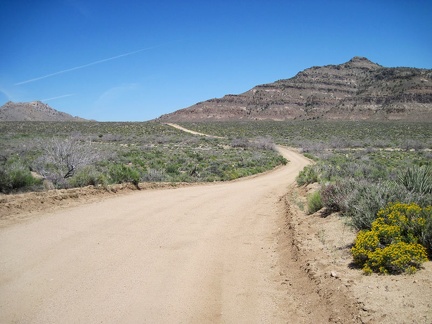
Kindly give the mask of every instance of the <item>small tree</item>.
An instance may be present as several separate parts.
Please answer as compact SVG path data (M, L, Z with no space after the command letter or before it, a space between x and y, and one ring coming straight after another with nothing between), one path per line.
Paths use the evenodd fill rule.
M37 159L35 169L45 178L53 182L57 186L66 186L66 179L72 177L79 168L90 164L97 159L97 155L89 142L84 142L74 137L61 140L63 139L54 138L46 143L40 143L39 146L41 147L42 155Z

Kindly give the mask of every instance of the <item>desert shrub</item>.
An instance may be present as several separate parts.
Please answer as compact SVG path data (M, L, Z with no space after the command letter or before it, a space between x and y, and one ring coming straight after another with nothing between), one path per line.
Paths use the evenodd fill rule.
M401 235L404 241L408 243L421 243L431 254L432 250L432 206L422 207L414 203L407 204L395 203L380 211L377 216L376 226L383 226L387 225L392 226L398 226L401 230Z
M353 187L356 185L350 179L346 181L339 181L333 184L329 183L323 186L321 190L321 195L323 206L334 212L340 211L345 214L349 207L348 203L351 199L350 200L350 196L353 192Z
M82 167L89 165L97 159L97 155L95 151L88 142L83 142L78 136L64 139L56 138L50 140L37 143L41 151L39 158L35 161L34 166L35 170L49 180L57 187L67 187L68 183L67 179L71 177Z
M308 213L311 214L316 212L322 208L323 206L320 191L316 191L308 195L307 199Z
M415 150L419 150L424 149L425 145L422 141L408 139L408 140L405 141L401 143L401 147L402 149L407 151L412 149Z
M307 166L301 171L300 172L296 179L297 184L300 185L305 185L310 184L316 182L318 182L318 176L317 167L314 165L311 165Z
M375 220L377 212L388 204L388 202L399 200L405 196L403 193L398 192L397 188L387 182L379 183L373 183L363 180L348 179L330 185L324 186L322 192L323 202L324 206L328 208L332 211L340 211L342 216L348 217L348 223L357 230L370 229L373 221Z
M429 213L425 218L424 216L425 223L419 239L419 242L424 246L425 246L428 252L429 257L432 258L432 217L430 213L431 210L430 208L427 212Z
M265 150L276 151L276 146L273 141L270 137L258 137L250 141L248 138L234 138L231 142L231 146L237 148L242 148L246 149L249 148L254 149Z
M323 204L329 211L340 211L342 216L347 216L350 224L358 230L371 228L371 223L375 220L377 212L389 203L398 201L405 203L413 202L424 207L432 204L431 185L431 165L427 156L422 152L381 151L359 152L342 151L317 162L316 167L318 178L323 184L321 192Z
M0 192L9 193L15 190L27 187L30 187L41 181L35 179L31 174L29 167L24 164L18 157L13 157L3 162L0 166Z
M284 145L304 148L306 152L312 152L317 154L326 153L318 146L349 147L347 146L374 147L401 147L407 140L419 143L424 143L424 147L430 147L430 134L431 128L428 122L418 123L395 121L390 122L348 121L288 121L218 122L181 123L184 126L200 132L222 136L253 138L259 136L263 136L270 135L276 142ZM345 143L340 143L342 138Z
M140 172L132 166L129 166L121 164L114 164L109 166L108 173L109 177L111 181L111 183L124 183L129 182L138 185L138 184L140 180Z
M318 161L319 159L317 157L310 153L303 153L304 156L314 161Z
M430 165L424 165L422 166L414 165L406 169L406 171L400 173L398 178L398 182L406 187L410 191L415 192L421 194L432 194L432 169Z
M276 151L276 146L273 141L270 137L266 136L267 137L260 137L256 138L253 142L253 148L264 150Z
M324 207L330 212L336 212L341 210L341 204L340 199L341 199L338 194L338 187L334 184L328 183L321 188L321 198L323 206Z
M394 274L398 274L404 272L413 273L420 267L423 262L427 261L427 251L431 251L430 240L431 236L430 229L430 225L432 217L432 206L422 208L416 204L408 204L394 203L379 211L376 219L372 222L372 226L370 230L364 230L359 232L355 241L355 246L351 249L355 263L362 267L363 271L367 274L374 272ZM424 239L428 236L430 241Z
M408 203L412 202L424 207L432 204L432 196L408 191L404 186L392 181L384 181L376 183L366 180L346 179L324 185L321 190L321 196L323 204L329 211L340 211L342 216L347 217L349 224L357 230L370 229L378 211L386 206L390 203L400 201L398 202Z
M215 176L216 176L215 180L218 178L222 178L224 175L223 165L217 161L211 161L209 165L205 171L209 174Z
M70 187L82 187L91 185L96 186L100 185L106 187L108 184L108 180L104 173L99 171L93 166L87 166L76 172L75 176L69 179L69 183Z
M343 215L349 217L348 223L356 229L358 230L365 229L370 229L373 221L374 221L379 210L385 207L388 203L400 200L400 198L404 198L404 193L398 192L397 188L390 183L386 182L378 183L371 183L367 181L357 181L359 182L352 181L352 191L350 194L349 199L346 203L346 209Z
M251 145L250 141L246 138L233 138L231 142L231 146L235 148L247 148Z
M312 154L319 155L324 151L325 151L326 147L323 143L314 141L310 141L302 139L299 142L295 143L297 147L301 147L301 153L305 154L306 153Z
M156 182L160 182L164 180L165 179L165 175L163 171L152 169L148 169L147 171L142 178L143 181Z
M334 149L339 149L343 148L352 147L345 138L339 137L333 137L331 138L330 139L330 146Z

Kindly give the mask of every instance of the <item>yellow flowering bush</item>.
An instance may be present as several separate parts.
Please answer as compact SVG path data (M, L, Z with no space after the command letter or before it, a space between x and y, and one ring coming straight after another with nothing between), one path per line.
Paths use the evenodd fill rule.
M366 262L370 269L376 272L386 274L391 273L395 274L404 272L408 269L411 273L420 267L423 262L427 261L427 257L425 249L422 245L414 243L397 242L399 243L391 244L383 248L377 248L374 252L369 254L369 258Z
M364 231L359 232L355 241L355 245L352 249L353 258L356 263L361 265L367 263L365 262L369 259L369 255L375 251L379 246L379 239L377 233L373 231Z
M430 244L432 217L432 206L422 208L415 204L408 204L394 203L379 211L376 219L372 224L371 230L364 231L360 231L357 236L352 252L355 263L362 267L363 271L367 274L374 272L386 274L411 273L415 272L423 262L427 261L427 248L430 248Z

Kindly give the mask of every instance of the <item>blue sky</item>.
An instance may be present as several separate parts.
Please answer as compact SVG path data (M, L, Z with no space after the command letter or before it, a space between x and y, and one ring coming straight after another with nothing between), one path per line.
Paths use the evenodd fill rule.
M82 117L102 121L145 121L208 99L245 92L256 85L292 77L299 71L312 66L343 63L355 56L364 56L383 66L406 66L432 69L432 1L366 0L324 0L320 1L280 0L155 1L49 0L30 1L16 0L2 0L0 4L0 106L9 100L17 102L40 100L58 110Z

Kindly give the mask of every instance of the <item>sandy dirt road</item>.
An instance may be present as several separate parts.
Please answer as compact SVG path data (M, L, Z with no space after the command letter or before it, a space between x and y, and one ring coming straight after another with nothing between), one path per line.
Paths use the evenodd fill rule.
M284 214L280 199L308 160L295 152L281 148L281 153L290 161L288 165L262 175L239 181L170 190L143 191L63 210L55 211L30 220L0 229L0 323L244 323L290 323L295 317L291 309L286 307L286 290L281 284L284 278L279 271L275 237Z
M175 128L191 134L203 136L213 138L223 138L223 137L206 134L194 131L183 127L177 124L171 123L165 123L165 124Z

